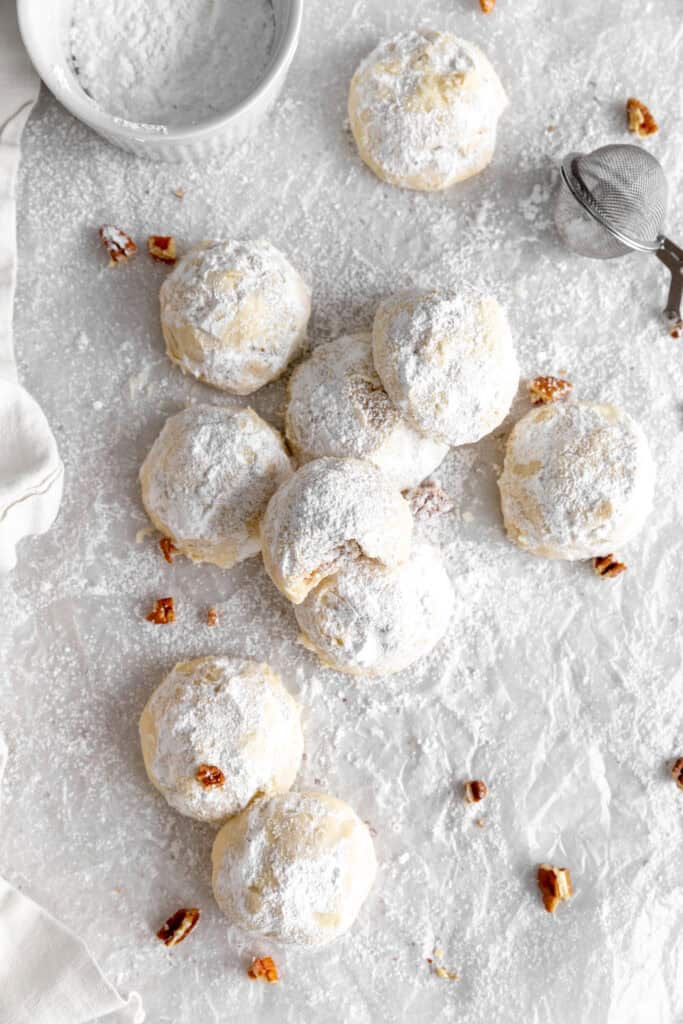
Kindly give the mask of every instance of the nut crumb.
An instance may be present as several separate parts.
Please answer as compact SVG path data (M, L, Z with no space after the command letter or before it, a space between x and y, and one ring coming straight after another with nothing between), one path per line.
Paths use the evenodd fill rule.
M179 187L174 190L174 194L177 198L182 200L186 194L186 190L182 187Z
M683 331L683 322L681 321L673 324L669 331L670 336L675 339L679 339Z
M446 979L454 981L459 980L459 976L457 972L451 971L446 970L443 966L437 965L434 970L434 973L440 978Z
M147 614L146 620L158 624L166 624L171 623L175 620L174 601L172 597L158 599L155 603L155 608Z
M150 256L158 262L173 264L176 262L176 245L175 238L171 236L164 236L152 235L148 237L148 251Z
M480 6L482 13L487 14L491 13L494 9L496 0L479 0Z
M162 926L155 935L168 947L174 947L184 940L196 926L200 917L200 912L198 908L181 908L174 913Z
M225 776L222 770L217 766L205 764L201 764L198 768L195 774L196 780L207 789L222 786L225 782Z
M167 563L172 564L173 562L173 557L178 551L178 550L169 537L162 537L159 542L159 546L162 552L164 558Z
M454 503L450 496L440 487L432 481L426 481L416 487L404 489L401 493L408 504L414 517L423 520L432 519L451 512L454 507Z
M252 963L247 972L249 977L253 980L264 980L268 983L276 983L280 980L276 964L270 956L261 958L255 958Z
M537 882L546 911L553 913L559 903L570 899L573 895L573 890L569 868L560 868L547 864L540 864L537 871Z
M127 233L113 225L104 225L99 228L99 236L105 249L109 255L109 266L125 262L136 253L137 249L135 242L130 237Z
M477 828L482 829L486 828L486 823L485 819L481 818L479 818L474 820L474 824Z
M528 386L531 400L533 405L546 404L568 396L572 390L572 383L562 378L548 375L549 376L539 376L530 381Z
M633 97L629 97L626 103L626 109L628 130L640 137L647 137L657 132L659 126L647 106L639 100Z
M207 625L210 627L216 627L218 624L218 613L215 607L212 606L208 608L207 615Z
M593 567L596 574L602 577L609 578L614 577L626 571L627 565L616 560L613 554L595 557L593 560Z
M483 780L471 780L464 783L465 799L467 803L477 803L484 799L488 793L488 788Z
M683 758L678 758L671 768L671 773L677 785L681 789L683 789Z

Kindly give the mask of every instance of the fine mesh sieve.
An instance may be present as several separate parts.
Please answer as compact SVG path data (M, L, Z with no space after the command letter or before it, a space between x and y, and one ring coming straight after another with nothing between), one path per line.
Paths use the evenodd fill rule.
M665 316L671 320L680 321L681 294L683 282L683 251L662 234L667 204L667 183L661 165L649 152L637 146L613 144L602 147L588 154L569 154L561 164L562 182L556 203L555 218L559 232L568 246L582 255L600 259L614 258L634 251L654 253L670 270L672 279Z

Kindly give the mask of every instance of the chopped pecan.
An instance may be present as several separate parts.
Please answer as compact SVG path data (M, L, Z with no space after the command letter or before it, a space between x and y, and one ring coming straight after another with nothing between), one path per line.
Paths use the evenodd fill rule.
M613 554L595 557L593 561L594 572L601 577L614 577L627 570L627 565L616 560Z
M451 512L454 507L453 500L442 488L432 481L426 481L416 487L404 489L402 495L409 505L414 517L424 520L434 518Z
M146 615L146 620L157 624L166 624L171 623L175 620L174 601L172 597L158 599L155 603L155 608Z
M210 788L222 786L225 782L225 776L222 770L215 765L201 764L198 768L195 774L195 778L206 788Z
M480 780L471 780L464 783L465 799L468 803L477 803L484 799L488 794L488 790L484 781Z
M164 558L169 564L173 564L173 557L177 552L178 550L169 537L162 537L159 542L159 546L162 552Z
M198 908L181 908L174 913L162 926L156 934L159 939L168 947L174 947L184 940L194 928L200 919L200 912Z
M626 105L627 121L629 131L636 134L641 137L646 137L655 133L658 131L658 125L647 106L639 100L631 96L627 101Z
M218 625L218 613L215 607L212 606L208 608L207 615L207 626L214 627Z
M270 956L261 958L255 958L252 963L247 972L249 977L253 980L264 980L269 983L275 983L279 981L279 976L276 964Z
M148 237L148 251L151 257L156 261L171 264L176 263L176 245L175 238L171 236L164 236L152 235Z
M539 376L533 379L529 384L529 392L533 404L546 404L567 396L572 390L572 384L567 380L553 376Z
M137 248L134 242L127 233L113 225L104 225L99 228L99 235L103 245L110 257L109 266L126 261L135 254Z
M546 911L552 913L560 902L569 900L573 894L570 872L568 868L560 868L547 864L540 864L537 871L537 881Z
M671 768L671 773L678 787L683 789L683 758L678 758Z
M479 0L481 10L484 14L488 14L492 12L495 6L496 0Z

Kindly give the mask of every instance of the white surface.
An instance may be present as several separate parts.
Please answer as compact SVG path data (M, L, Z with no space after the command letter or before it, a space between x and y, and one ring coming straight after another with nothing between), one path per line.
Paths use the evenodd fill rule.
M56 427L71 481L62 517L2 589L0 714L11 740L0 837L0 869L83 935L121 990L139 988L154 1024L320 1024L435 1021L439 1024L671 1024L682 1016L681 795L666 768L681 753L683 349L660 328L667 276L653 257L594 264L559 248L549 204L557 160L567 151L625 140L623 102L632 92L650 105L663 128L647 145L661 157L670 179L672 237L683 224L681 135L683 54L679 9L666 1L502 0L487 19L470 0L311 3L286 95L260 135L228 159L188 169L150 166L113 151L44 97L28 128L20 191L20 270L15 336L25 379ZM109 270L95 232L112 220L142 240L151 231L176 231L181 247L218 233L268 235L313 282L315 341L369 327L378 298L396 287L479 279L506 301L524 375L566 370L580 398L617 402L642 422L659 466L655 510L638 539L623 553L631 568L616 581L599 580L587 566L544 562L517 551L504 537L496 492L502 435L449 455L439 480L455 497L456 513L419 532L441 542L463 611L423 669L371 684L327 672L297 646L293 614L254 559L227 573L179 560L167 567L153 538L136 545L135 533L146 524L137 489L138 467L164 420L190 397L225 400L176 372L163 353L156 292L165 272L142 252L130 266ZM229 929L212 902L209 883L212 831L176 816L146 782L137 739L137 717L153 688L176 660L223 650L269 660L303 705L307 757L297 785L332 791L372 824L380 864L377 883L352 932L318 954L270 949ZM427 18L483 45L511 97L492 168L451 192L427 197L384 187L363 167L343 126L348 78L380 36ZM577 895L552 916L542 911L533 868L545 859L571 867ZM153 938L154 929L179 905L201 906L203 919L188 941L171 953ZM277 986L256 985L245 977L249 956L274 952L284 980ZM175 595L180 617L170 628L143 622L154 597ZM459 787L467 777L486 779L491 794L479 808L465 805ZM459 982L434 977L425 961L437 942ZM257 410L274 419L283 395L279 384L255 395ZM220 628L202 626L206 604L219 603Z

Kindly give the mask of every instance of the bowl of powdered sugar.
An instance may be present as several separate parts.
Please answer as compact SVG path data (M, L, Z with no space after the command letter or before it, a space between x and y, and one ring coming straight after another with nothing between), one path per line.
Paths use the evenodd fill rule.
M198 159L233 147L252 133L279 95L298 43L303 0L183 0L182 4L161 0L64 0L18 0L19 21L25 45L43 81L69 111L113 143L142 156L163 160Z

